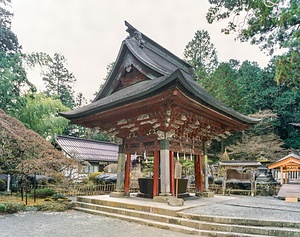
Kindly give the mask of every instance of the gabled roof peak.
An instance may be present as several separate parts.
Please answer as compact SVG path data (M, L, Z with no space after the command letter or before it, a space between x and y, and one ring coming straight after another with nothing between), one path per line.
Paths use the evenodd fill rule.
M177 67L186 72L189 73L193 72L193 69L191 65L186 62L157 43L142 33L137 29L125 20L125 26L127 26L126 30L129 34L129 38L135 38L139 43L141 48L146 47L150 50L156 53L167 60L168 61L173 64Z

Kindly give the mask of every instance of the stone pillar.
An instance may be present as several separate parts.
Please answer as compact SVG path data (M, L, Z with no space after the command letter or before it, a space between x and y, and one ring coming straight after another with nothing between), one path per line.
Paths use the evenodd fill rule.
M173 197L175 194L175 185L174 174L175 170L174 172L175 167L174 158L174 152L172 151L170 151L170 191Z
M208 176L208 164L207 147L207 143L205 140L203 143L203 151L204 167L204 192L208 192L209 191Z
M122 140L122 144L119 145L118 159L117 170L117 176L116 189L114 192L110 193L110 197L123 197L125 196L124 187L124 182L125 164L125 155L123 151L124 149L124 144Z
M164 139L160 140L160 161L161 187L161 193L158 195L163 196L169 196L171 195L170 190L170 159L169 144L169 140L167 139Z
M256 194L256 184L255 175L255 171L253 170L251 170L252 174L251 183L251 196L255 196Z
M10 192L10 188L11 178L10 174L8 174L7 185L7 192Z
M204 141L203 144L203 151L204 167L204 189L203 196L206 197L214 197L214 193L210 191L209 187L208 178L208 163L207 146L207 141Z

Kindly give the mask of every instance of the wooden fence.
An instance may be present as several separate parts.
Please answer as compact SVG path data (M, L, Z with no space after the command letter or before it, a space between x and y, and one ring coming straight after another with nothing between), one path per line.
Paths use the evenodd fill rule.
M76 184L71 184L61 185L63 184L55 185L51 184L43 185L38 184L36 188L37 189L47 188L52 189L57 193L61 194L65 196L77 196L82 195L80 196L91 195L99 195L108 194L114 191L115 191L116 185L115 183L107 184L94 184L74 183ZM130 193L138 193L139 191L138 183L132 182L130 186ZM23 192L25 193L27 188L28 193L29 192L34 189L34 185L28 185L27 187L23 185ZM187 187L187 192L191 193L195 192L195 186L192 184ZM13 189L18 192L20 192L22 186L21 185L19 186L15 186Z
M114 191L116 186L116 184L115 183L107 184L88 185L80 183L78 184L58 185L49 185L51 184L45 185L37 185L37 189L47 188L52 189L57 193L64 194L62 195L68 196L89 195L96 195L107 194ZM30 186L26 187L24 187L24 192L26 188L27 188L28 191L33 190L35 186L31 185ZM21 187L17 188L20 190Z

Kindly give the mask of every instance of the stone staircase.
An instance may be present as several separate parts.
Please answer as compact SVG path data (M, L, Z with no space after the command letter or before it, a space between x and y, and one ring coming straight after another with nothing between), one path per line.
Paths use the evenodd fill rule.
M186 234L204 236L225 237L236 237L241 236L245 237L264 236L277 236L281 237L300 236L300 223L266 221L247 219L197 215L159 207L112 201L108 200L94 199L87 197L77 197L77 201L75 210L86 212L92 214L101 215L122 220L133 222L144 225L180 232Z

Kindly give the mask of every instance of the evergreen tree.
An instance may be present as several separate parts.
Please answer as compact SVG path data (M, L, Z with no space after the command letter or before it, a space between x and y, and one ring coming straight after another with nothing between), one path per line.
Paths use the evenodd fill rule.
M276 112L279 118L279 122L277 126L277 132L280 136L285 142L285 148L292 148L299 149L300 145L300 136L297 132L292 124L295 123L300 123L300 90L294 90L286 86L282 86L280 91L279 96L274 99L273 107L273 111Z
M8 9L11 0L0 0L0 85L1 83L0 92L0 108L11 115L15 115L15 112L20 109L20 107L24 105L24 99L21 94L28 90L35 91L35 87L28 81L25 70L22 63L21 52L21 46L20 46L16 35L12 32L11 27L11 19L13 15Z
M260 45L262 49L267 50L271 55L278 47L286 49L286 53L282 54L277 60L276 65L276 78L277 82L292 85L298 88L300 80L300 70L299 66L300 58L300 0L279 0L275 1L271 0L248 0L244 1L222 0L208 0L212 5L207 14L207 19L209 24L222 19L228 19L228 26L221 30L226 34L233 32L239 32L238 38L242 41L250 41L250 43Z
M71 86L77 81L73 74L69 72L69 71L65 66L66 60L64 56L57 53L55 53L53 59L49 62L48 71L43 71L43 79L46 85L45 95L49 96L58 95L63 105L71 109L75 106L74 98L74 92Z
M198 30L195 34L194 38L187 44L184 50L184 58L187 62L193 66L196 71L198 77L200 81L204 78L216 67L218 63L216 50L211 40L208 32L204 30Z
M239 62L235 60L231 60L227 63L223 62L219 64L215 71L210 74L201 84L208 92L221 102L233 109L240 111L242 104L240 103L241 97L237 85L238 70L239 66Z
M262 110L272 109L273 105L272 104L275 98L278 94L279 87L274 80L274 68L271 63L266 69L261 69L256 62L244 61L238 70L237 83L238 91L241 96L241 100L238 102L241 103L240 112L247 114L257 113Z

